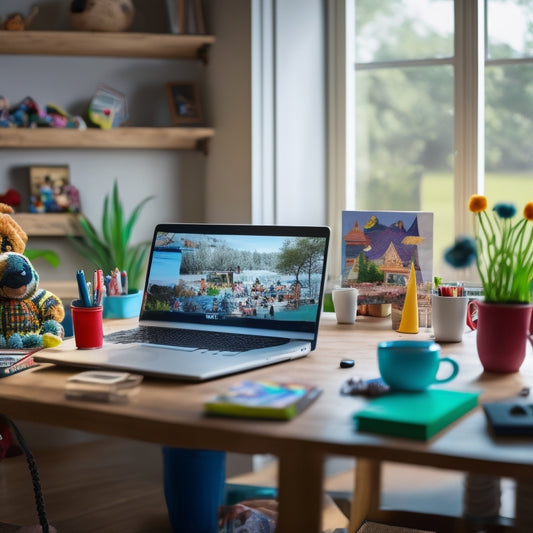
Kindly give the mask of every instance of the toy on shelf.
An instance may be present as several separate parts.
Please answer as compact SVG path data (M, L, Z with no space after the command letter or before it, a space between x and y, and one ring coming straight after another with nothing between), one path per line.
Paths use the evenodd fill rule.
M26 17L20 12L10 14L4 18L2 16L0 19L0 29L4 30L13 31L23 31L29 29L29 28L40 9L36 6L33 6L28 16Z
M135 9L132 0L71 0L69 8L70 22L75 29L83 31L102 31L121 32L127 30L131 25L133 21L135 13Z
M97 88L89 105L88 114L88 118L92 124L105 130L120 126L128 119L128 109L126 97L120 92L108 86L101 84Z
M15 105L10 107L8 100L4 97L0 96L0 127L44 127L65 128L86 129L86 125L82 118L78 116L72 116L54 104L49 104L42 110L35 100L28 96Z
M0 203L3 203L13 207L19 206L21 202L21 196L19 192L13 188L9 188L4 194L0 194Z
M28 236L10 215L14 210L6 204L0 204L0 348L19 349L57 346L61 343L64 332L61 323L65 315L63 305L60 299L52 293L38 287L39 277L31 262L23 254Z
M9 100L5 97L0 95L0 127L8 127L10 126L9 119L9 106L10 108Z

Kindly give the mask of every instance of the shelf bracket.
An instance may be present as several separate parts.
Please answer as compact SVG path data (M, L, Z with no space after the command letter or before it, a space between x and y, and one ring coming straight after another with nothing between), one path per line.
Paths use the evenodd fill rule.
M208 137L203 139L199 139L196 144L196 149L200 151L206 156L208 155L209 151L209 141Z
M208 64L209 56L208 52L209 48L209 44L205 44L198 48L197 55L198 59L201 61L204 66Z

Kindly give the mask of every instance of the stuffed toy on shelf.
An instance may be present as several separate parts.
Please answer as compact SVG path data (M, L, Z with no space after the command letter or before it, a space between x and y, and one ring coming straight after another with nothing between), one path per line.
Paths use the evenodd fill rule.
M31 262L23 254L28 236L10 215L14 211L9 205L0 203L0 348L12 349L50 347L60 345L64 332L61 322L65 316L63 304L59 298L52 293L38 287L39 277Z

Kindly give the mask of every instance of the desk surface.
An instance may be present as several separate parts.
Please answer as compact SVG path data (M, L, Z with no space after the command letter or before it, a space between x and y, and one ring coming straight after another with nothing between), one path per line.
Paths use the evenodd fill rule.
M422 339L430 337L430 333L422 331L418 335L401 334L392 330L390 319L359 317L355 325L337 325L333 314L325 313L322 318L317 349L305 358L248 372L246 376L252 378L291 378L319 384L324 390L321 398L290 422L211 418L203 414L203 402L243 376L231 376L199 384L149 378L145 378L140 390L128 404L114 405L64 400L64 389L67 378L80 370L43 365L0 380L0 412L12 417L106 434L183 447L218 449L247 453L271 453L280 456L280 507L281 511L282 482L298 475L298 468L310 470L309 464L316 464L315 481L319 482L321 462L324 455L331 454L407 463L520 478L533 477L533 457L530 438L499 439L490 435L483 412L479 407L429 441L425 442L360 433L354 430L351 415L366 402L363 398L340 396L341 384L350 377L372 378L378 375L376 355L378 341L394 339ZM533 387L533 362L531 346L520 373L505 375L484 373L476 354L474 332L467 332L462 343L441 345L443 354L455 356L460 365L460 375L445 388L482 392L480 402L516 396L524 386ZM338 364L342 358L354 358L356 363L353 369L341 369ZM63 343L63 349L71 349L71 340ZM110 330L117 326L116 322L105 325Z

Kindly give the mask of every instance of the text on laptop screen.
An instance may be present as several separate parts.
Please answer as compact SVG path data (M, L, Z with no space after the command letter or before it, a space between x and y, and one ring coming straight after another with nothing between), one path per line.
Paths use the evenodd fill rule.
M293 235L278 235L197 233L162 231L163 225L157 227L152 248L141 319L159 319L174 322L210 323L216 321L238 326L265 327L269 329L287 329L312 330L319 316L325 274L328 240L326 236Z

